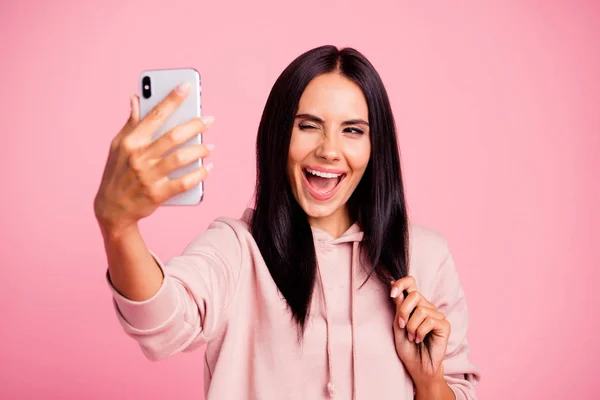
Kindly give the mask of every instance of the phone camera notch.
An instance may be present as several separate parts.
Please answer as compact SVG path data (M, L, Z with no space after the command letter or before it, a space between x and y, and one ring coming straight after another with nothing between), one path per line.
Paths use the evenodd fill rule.
M151 81L149 76L144 76L142 80L142 94L145 99L146 99L150 98L152 93L151 89Z

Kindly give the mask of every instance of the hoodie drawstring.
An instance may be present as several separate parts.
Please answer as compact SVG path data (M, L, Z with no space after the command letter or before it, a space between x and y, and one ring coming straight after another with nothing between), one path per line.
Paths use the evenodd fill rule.
M320 268L316 268L318 269L321 290L324 306L325 319L326 327L326 347L328 368L329 380L326 387L330 397L332 398L336 396L336 392L335 387L332 381L333 374L332 373L331 348L330 343L330 322L329 320L327 304L325 292L324 285Z
M351 263L350 290L351 294L351 333L352 355L352 399L356 400L356 374L355 367L356 363L355 322L355 293L354 280L355 268L357 264L358 250L360 242L355 241L352 248ZM328 392L330 398L336 397L337 393L333 380L333 374L330 339L330 324L326 296L321 271L319 267L318 269L321 291L325 313L326 335L326 346L327 358L329 381L326 386L327 394Z
M357 399L356 398L356 362L355 323L355 288L354 284L355 278L355 273L357 262L357 258L359 254L359 242L353 242L353 246L351 268L351 325L352 347L352 386L353 384L352 396L353 400Z

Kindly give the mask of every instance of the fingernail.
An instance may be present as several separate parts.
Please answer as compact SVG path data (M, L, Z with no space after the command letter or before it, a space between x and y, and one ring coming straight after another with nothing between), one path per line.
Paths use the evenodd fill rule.
M201 117L204 123L208 125L213 123L215 119L213 116L204 116L202 117Z
M409 332L408 334L408 338L410 342L411 341L412 342L414 338L413 334Z
M185 95L189 91L190 85L187 83L181 83L176 89L176 93L179 95Z
M394 287L391 292L391 295L389 295L393 298L396 298L397 297L399 293L399 289L396 287Z
M213 151L215 148L216 147L215 144L207 144L206 147L209 151Z
M399 324L400 328L405 329L403 328L407 325L406 324L402 317L399 317Z
M421 342L419 341L421 341L419 337L417 337L415 339L415 343L417 344Z
M211 171L213 169L214 165L213 163L210 163L208 164L204 167L206 171Z

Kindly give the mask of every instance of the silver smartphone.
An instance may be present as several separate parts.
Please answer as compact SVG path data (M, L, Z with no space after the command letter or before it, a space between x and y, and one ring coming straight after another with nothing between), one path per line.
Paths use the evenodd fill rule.
M167 120L153 135L153 141L169 131L174 127L201 116L201 81L199 72L192 68L180 68L178 69L157 69L143 71L140 76L140 86L141 90L140 101L140 119L142 119L172 91L181 83L189 83L191 87L188 96L183 102L170 116ZM162 204L163 206L180 205L196 205L202 201L204 194L204 185L201 181L197 186L174 196ZM176 179L193 171L202 166L201 158L168 174L170 179ZM198 134L186 142L170 151L167 155L183 146L202 144L202 135Z

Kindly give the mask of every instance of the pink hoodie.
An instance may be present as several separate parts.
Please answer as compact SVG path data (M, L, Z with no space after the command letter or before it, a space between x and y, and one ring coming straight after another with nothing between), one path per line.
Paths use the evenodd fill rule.
M240 219L218 218L188 245L180 256L173 257L164 264L152 253L165 275L162 286L152 298L141 302L132 301L119 294L110 284L119 320L126 332L138 342L144 354L151 360L160 360L179 352L192 350L206 344L204 377L207 400L248 399L325 399L334 396L339 399L414 399L413 382L396 353L392 326L395 310L390 297L390 288L374 277L358 290L367 276L358 261L358 247L363 235L356 223L338 240L313 227L313 233L318 262L318 274L307 327L302 342L298 342L297 330L286 307L286 303L273 281L249 230L250 209ZM467 305L452 258L444 237L424 228L412 226L410 230L411 251L410 274L416 279L418 290L446 316L452 327L444 366L446 380L459 400L476 399L474 387L480 378L479 371L468 359L469 348L466 337L468 321Z

